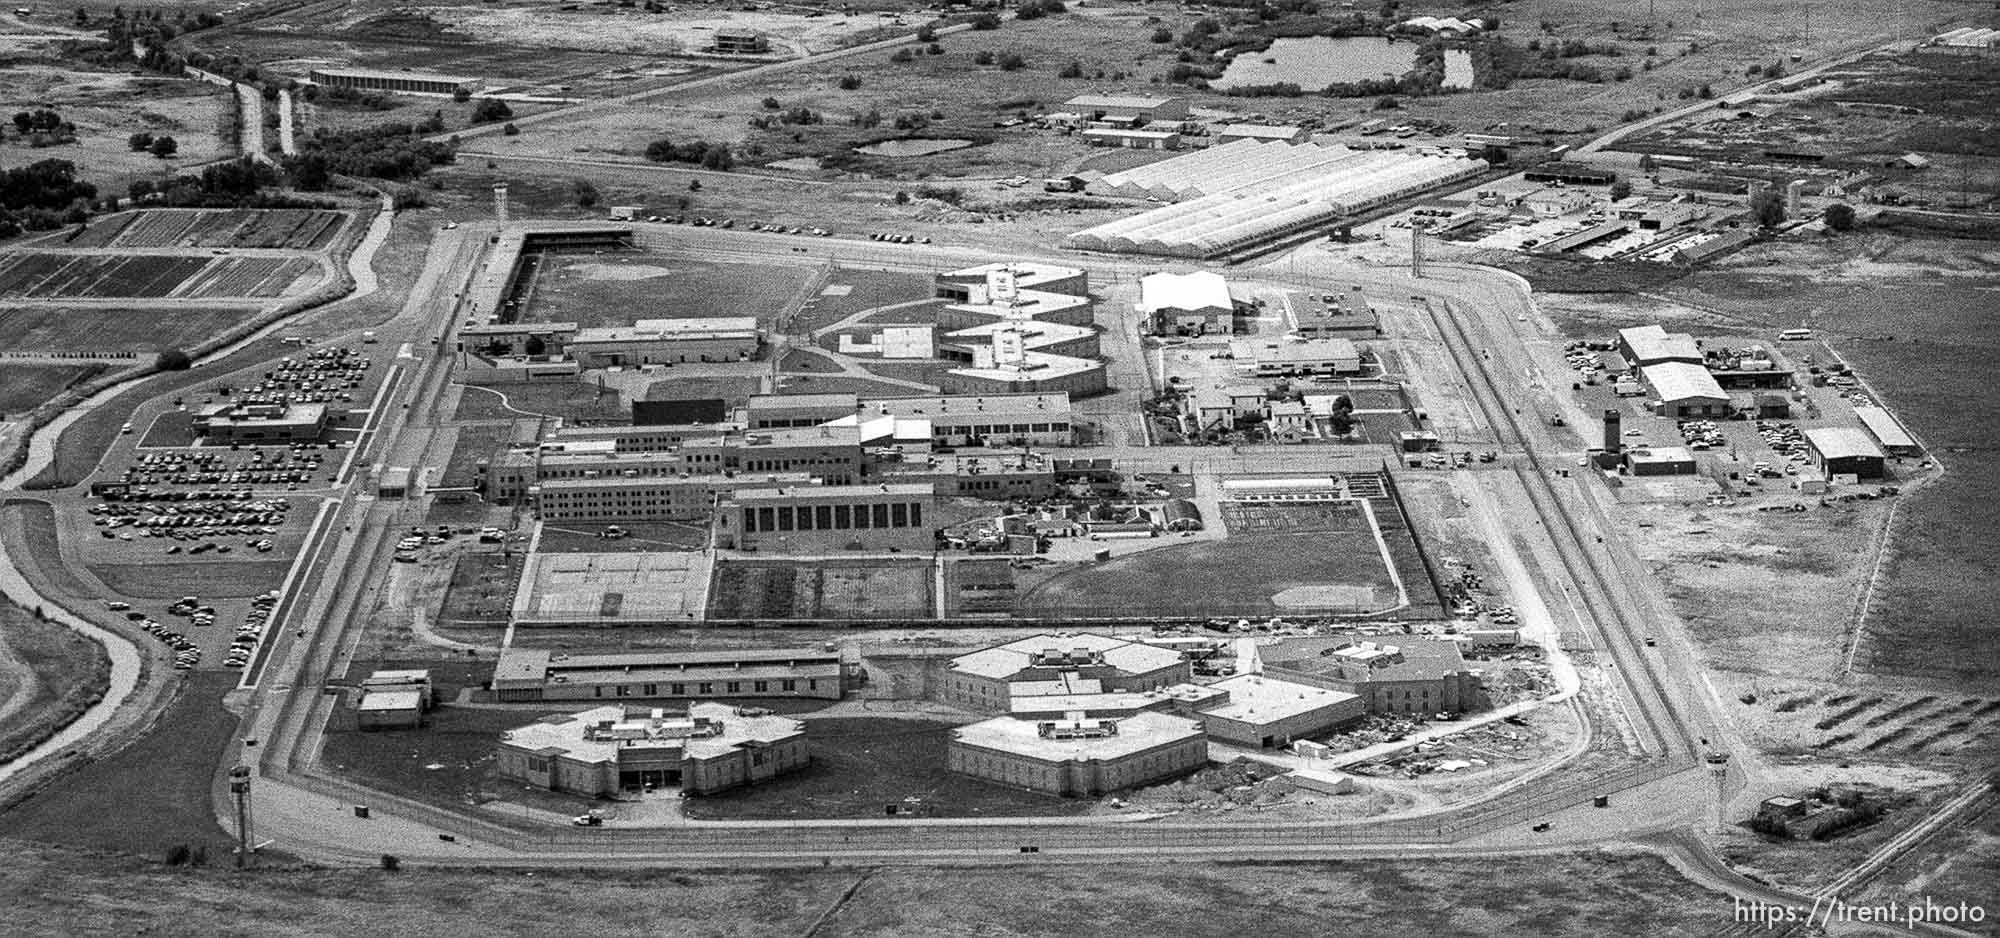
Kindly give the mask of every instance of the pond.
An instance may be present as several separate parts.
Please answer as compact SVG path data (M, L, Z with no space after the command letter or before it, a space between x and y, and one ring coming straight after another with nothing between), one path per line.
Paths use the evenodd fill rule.
M950 138L925 139L900 139L888 140L856 148L856 152L868 155L902 158L924 156L970 147L975 143L971 140Z
M1310 38L1277 38L1265 52L1239 54L1212 86L1223 91L1235 86L1292 83L1311 94L1329 85L1381 78L1397 78L1411 69L1416 56L1418 45L1407 41L1390 42L1376 37ZM1445 87L1470 88L1474 80L1469 52L1453 49L1445 51Z

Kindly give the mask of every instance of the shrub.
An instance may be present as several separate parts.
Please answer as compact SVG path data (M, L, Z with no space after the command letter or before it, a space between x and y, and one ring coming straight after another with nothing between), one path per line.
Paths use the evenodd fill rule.
M926 24L919 27L915 34L915 39L920 42L929 43L934 43L936 36L936 30L934 25Z
M915 56L909 47L904 47L897 50L889 59L895 63L907 63L913 60Z
M935 42L931 42L925 49L926 54L932 56L938 56L943 54L944 50L942 46Z
M1855 212L1851 205L1844 203L1834 203L1825 209L1824 216L1827 226L1838 231L1847 231L1853 229L1855 222Z
M994 61L994 53L983 50L975 54L974 59L974 63L978 65L991 65Z
M400 859L395 855L386 853L381 855L380 860L380 866L383 871L395 872L400 869Z
M571 185L572 194L575 204L582 208L591 208L597 205L600 199L600 194L592 182L579 178L572 180Z
M1058 77L1068 79L1081 79L1084 75L1084 70L1080 62L1072 61L1059 70Z
M837 82L837 87L841 90L851 91L860 88L862 84L862 80L859 76L852 74L845 74Z
M132 151L137 152L149 150L153 142L153 135L146 132L139 132L128 136L128 148Z
M779 110L781 107L781 103L777 98L768 96L762 100L761 105L765 110Z
M471 116L471 122L476 123L487 123L509 119L514 115L511 109L505 102L490 98L481 98L474 107Z
M157 158L164 159L171 157L176 153L178 148L177 142L172 136L162 135L154 138L147 149Z
M504 125L502 132L504 136L517 136L520 132L519 128L514 123L510 122Z
M994 30L999 28L1001 24L999 17L992 13L988 12L977 15L970 22L973 30Z
M997 63L1002 71L1018 71L1027 64L1025 58L1018 53L1010 51L1001 54L998 58Z
M1171 28L1162 26L1155 29L1150 38L1153 43L1160 44L1172 43L1174 37Z

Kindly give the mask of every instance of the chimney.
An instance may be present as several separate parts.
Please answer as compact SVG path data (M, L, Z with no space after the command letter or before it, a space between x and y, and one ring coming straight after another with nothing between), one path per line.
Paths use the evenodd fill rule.
M1606 409L1603 414L1604 435L1603 440L1603 449L1606 454L1615 455L1620 452L1621 438L1620 413L1614 409Z

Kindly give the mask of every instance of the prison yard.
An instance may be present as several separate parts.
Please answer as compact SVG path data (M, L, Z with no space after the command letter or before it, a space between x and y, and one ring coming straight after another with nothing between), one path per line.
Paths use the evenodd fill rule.
M1432 933L1728 933L1730 906L1800 911L1813 899L1979 901L2000 703L1978 592L1991 575L1976 455L1989 447L1984 303L1995 270L1990 106L2000 20L1957 4L1712 4L1205 8L1148 2L669 9L658 3L386 6L0 13L9 122L0 126L0 457L0 835L19 848L23 925L174 914L223 932L347 922L358 894L406 918L471 888L494 899L464 930L551 923L821 934L1077 933L1006 904L1022 890L1167 934L1232 931L1253 904L1276 934L1386 921ZM1113 889L1073 853L1083 843L1104 858L1173 861ZM604 916L630 890L609 856L668 892ZM1528 889L1552 902L1525 914L1494 902Z

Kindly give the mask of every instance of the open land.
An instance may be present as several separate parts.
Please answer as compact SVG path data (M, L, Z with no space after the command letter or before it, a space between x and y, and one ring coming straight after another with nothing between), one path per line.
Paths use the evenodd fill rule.
M34 408L54 397L65 389L100 373L108 366L102 363L82 364L57 364L0 362L0 415L20 413ZM5 316L0 314L0 322L5 322Z
M638 319L667 319L718 316L755 316L763 328L770 328L786 303L794 299L812 276L809 268L711 262L648 254L579 255L547 253L539 257L526 319L548 322L576 322L580 327L625 326Z
M234 110L227 91L210 84L153 76L18 61L8 63L0 97L0 110L9 115L46 106L77 126L77 143L35 149L26 138L12 134L0 135L0 165L15 167L46 158L75 162L80 177L97 185L101 193L123 195L131 181L154 180L229 154L222 133ZM170 160L128 147L128 137L139 132L173 136L179 148Z

